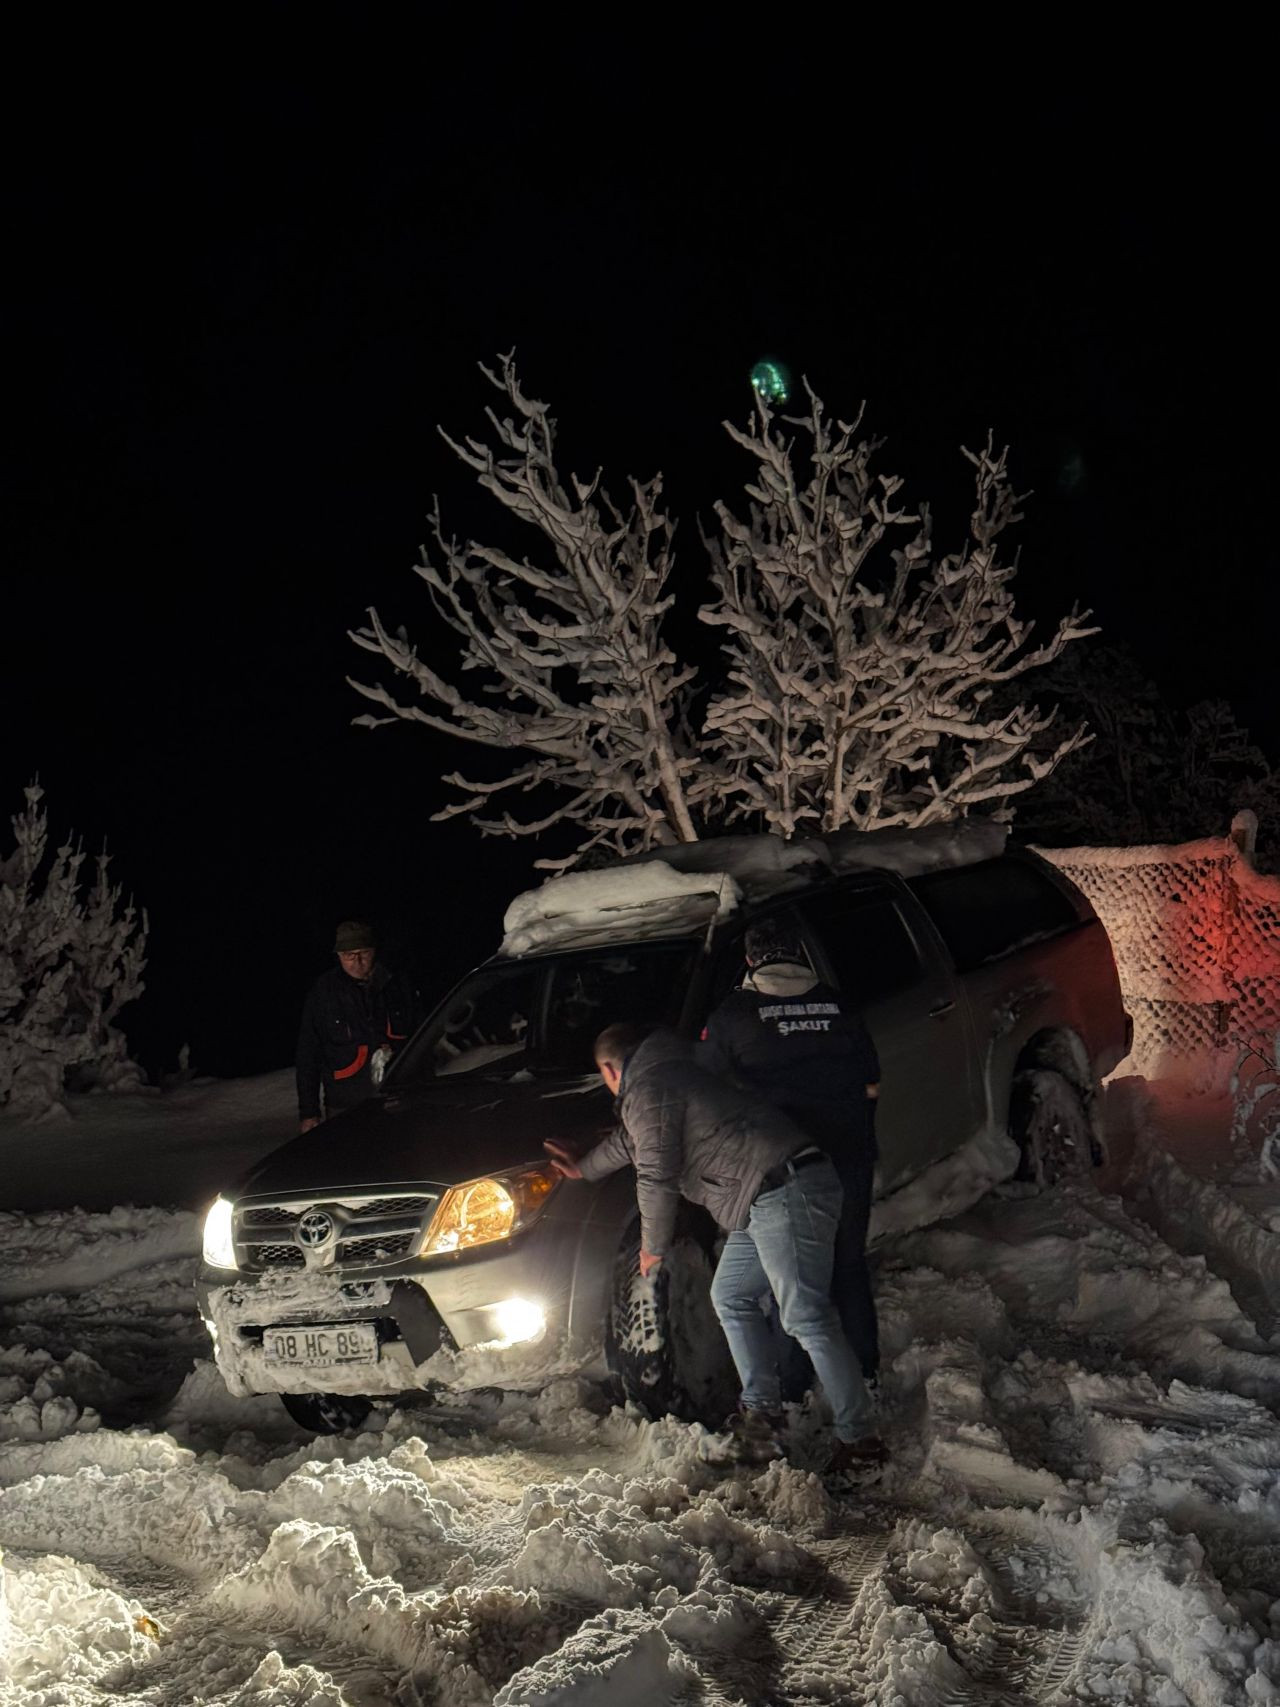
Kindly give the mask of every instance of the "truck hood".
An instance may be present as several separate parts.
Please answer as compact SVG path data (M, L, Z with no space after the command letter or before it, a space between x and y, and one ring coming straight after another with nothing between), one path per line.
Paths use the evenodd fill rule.
M287 1194L419 1182L451 1185L544 1158L543 1139L560 1139L582 1153L613 1128L613 1104L603 1085L595 1077L520 1082L453 1078L406 1092L389 1091L332 1118L270 1153L239 1181L235 1195L272 1193Z

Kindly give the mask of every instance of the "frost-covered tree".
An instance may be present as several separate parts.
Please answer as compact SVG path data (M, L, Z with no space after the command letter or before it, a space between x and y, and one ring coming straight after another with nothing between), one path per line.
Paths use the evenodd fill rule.
M694 670L681 666L662 637L662 620L670 605L673 524L660 506L661 478L630 482L630 505L615 505L599 479L562 478L556 466L555 424L546 407L522 393L509 357L485 376L503 393L511 414L486 411L498 449L477 440L446 441L492 496L533 531L539 550L536 559L445 536L438 507L431 518L435 552L424 549L417 571L429 590L437 616L461 641L461 670L476 677L470 697L432 667L403 629L391 633L372 609L369 627L351 635L358 645L387 659L403 683L393 692L381 684L350 683L387 715L366 714L355 721L370 727L403 718L512 755L515 768L497 780L448 777L465 795L436 816L470 815L483 831L529 836L567 819L582 835L577 857L597 846L619 853L698 836L686 793L698 756L679 709ZM514 790L548 795L550 808L519 819L495 800Z
M1050 844L1133 845L1171 843L1222 833L1238 808L1251 807L1259 819L1259 863L1270 869L1280 856L1280 776L1225 701L1205 699L1183 710L1171 705L1127 647L1099 646L1076 649L1055 662L1036 685L1036 698L1059 705L1067 715L1086 718L1095 739L1083 750L1070 756L1018 811L1018 829Z
M532 532L530 555L448 537L435 508L433 542L417 569L433 601L438 624L422 646L378 615L350 638L391 667L392 680L350 684L381 709L356 719L369 727L403 718L509 755L509 769L490 779L446 778L464 793L436 816L468 815L487 833L530 835L569 823L577 837L568 865L598 849L625 854L663 842L693 840L721 821L791 833L937 822L978 808L998 814L1086 738L1077 728L1046 742L1055 718L1015 700L995 710L997 696L1088 630L1075 612L1038 647L1015 612L1010 584L1016 567L998 560L996 540L1019 517L1002 452L969 453L978 490L968 541L948 556L935 553L929 512L897 505L901 480L871 470L877 445L854 425L832 424L815 396L805 420L781 422L761 399L749 430L727 429L757 463L745 518L718 504L718 529L706 537L714 598L696 614L723 632L718 664L699 681L663 636L672 602L673 522L660 506L661 480L631 481L629 505L614 505L599 481L560 475L554 424L546 408L521 392L510 357L488 376L510 412L487 411L492 442L446 440L487 491ZM461 669L476 684L466 694L441 661L449 633L461 640ZM522 819L499 807L512 790L536 793L537 807Z
M48 826L41 787L34 783L25 790L25 808L12 818L15 847L0 864L0 1104L22 1112L41 1112L57 1104L69 1086L116 1088L137 1083L139 1076L114 1021L124 1005L142 994L147 922L109 879L108 856L100 854L87 873L83 848L67 841L46 861Z
M980 810L999 813L1088 738L1080 726L1045 744L1056 715L1009 697L1008 684L1055 659L1071 641L1093 632L1075 610L1041 646L1030 646L1032 625L1017 618L1011 587L1017 564L1000 562L996 541L1021 515L1008 476L1006 451L963 452L974 469L976 491L968 537L955 553L937 553L928 506L913 513L896 502L902 479L872 471L880 441L859 435L860 423L832 423L811 391L808 418L785 422L804 442L803 456L762 404L749 431L725 427L757 465L745 520L718 504L719 534L706 537L716 598L700 612L703 621L726 630L727 682L708 707L705 737L729 817L746 817L783 832L922 825Z

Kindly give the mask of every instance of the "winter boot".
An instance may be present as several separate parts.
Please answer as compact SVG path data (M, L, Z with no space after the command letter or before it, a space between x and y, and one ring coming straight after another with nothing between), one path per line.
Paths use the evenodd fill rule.
M877 1434L868 1434L853 1442L837 1441L827 1465L827 1475L838 1479L855 1477L881 1469L889 1460L888 1448Z
M782 1437L787 1422L782 1412L757 1409L744 1409L735 1413L728 1419L727 1428L731 1461L746 1464L765 1463L785 1455Z

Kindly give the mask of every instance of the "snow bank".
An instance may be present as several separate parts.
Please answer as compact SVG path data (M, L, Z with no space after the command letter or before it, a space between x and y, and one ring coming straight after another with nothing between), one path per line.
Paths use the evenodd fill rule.
M291 1069L239 1080L198 1079L168 1088L135 1094L97 1094L68 1097L69 1114L56 1125L35 1125L11 1115L0 1115L0 1210L91 1209L106 1212L123 1203L177 1205L199 1213L245 1170L294 1134L297 1119L294 1077Z
M617 1707L624 1702L662 1703L670 1701L675 1693L695 1680L695 1674L673 1650L662 1628L643 1616L610 1610L582 1624L556 1653L519 1672L493 1697L494 1707Z
M1117 1200L1098 1197L1087 1188L1063 1189L1053 1195L1001 1202L996 1224L987 1205L946 1225L912 1235L903 1247L910 1259L959 1279L980 1270L987 1282L1024 1312L1033 1303L1040 1320L1078 1338L1122 1336L1164 1380L1176 1378L1280 1403L1280 1364L1236 1301L1226 1281L1208 1269L1202 1257L1180 1257L1147 1226L1128 1217Z
M96 1683L123 1664L143 1664L160 1631L136 1600L127 1599L105 1583L101 1573L70 1558L55 1555L23 1559L11 1554L0 1557L0 1681L25 1691L50 1690L49 1702L86 1699L78 1690L74 1697L62 1692L72 1686Z
M1158 1144L1141 1146L1133 1162L1130 1190L1148 1217L1176 1249L1207 1257L1216 1271L1230 1280L1236 1292L1251 1302L1268 1323L1280 1324L1280 1239L1272 1219L1280 1208L1280 1192L1251 1189L1195 1175Z
M27 1217L0 1213L0 1304L21 1301L15 1321L0 1333L0 1479L11 1473L12 1452L33 1443L48 1443L97 1431L104 1411L134 1406L141 1363L155 1361L146 1379L176 1379L201 1328L193 1312L198 1218L179 1212L125 1208L106 1213L57 1212Z
M193 1213L127 1206L100 1213L54 1211L32 1216L0 1211L0 1303L56 1292L78 1292L152 1264L199 1257L203 1218Z
M892 1194L878 1200L873 1204L868 1241L872 1245L966 1210L995 1185L1010 1178L1017 1165L1019 1153L1016 1143L1005 1133L993 1129L978 1134Z

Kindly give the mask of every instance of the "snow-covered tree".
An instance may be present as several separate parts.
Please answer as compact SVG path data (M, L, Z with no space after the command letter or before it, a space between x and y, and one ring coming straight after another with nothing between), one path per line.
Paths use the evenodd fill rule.
M446 439L490 494L534 533L532 556L447 537L436 506L433 547L418 566L441 624L422 646L373 611L352 640L393 667L393 682L350 683L381 710L356 719L369 727L403 718L512 756L514 764L495 778L447 777L464 795L436 816L469 815L484 832L528 836L568 822L577 834L569 865L599 848L618 854L697 837L722 820L794 834L840 828L927 824L978 809L998 814L1086 738L1078 727L1047 743L1055 718L1019 701L995 704L1023 674L1052 660L1087 630L1074 612L1038 647L1013 607L1014 565L999 561L996 540L1019 516L1003 452L968 453L978 488L968 541L949 556L935 553L928 508L912 513L895 502L902 481L871 470L878 442L859 435L859 424L832 424L812 393L807 419L781 422L761 399L749 430L727 429L757 463L745 519L718 504L718 530L706 537L714 599L696 614L724 632L720 662L700 683L663 636L672 602L673 522L660 506L661 480L631 481L629 506L614 505L599 482L559 474L553 419L520 389L510 357L487 375L512 412L487 411L494 444ZM462 639L461 671L476 673L469 697L446 673L441 637ZM538 807L521 820L495 802L512 790L536 792Z
M371 609L369 627L351 635L358 645L388 660L411 694L353 680L351 685L388 715L363 715L355 721L370 727L403 718L515 756L515 769L496 780L448 777L465 795L436 816L470 815L483 831L529 836L567 819L582 835L576 858L597 845L619 853L698 836L687 798L698 755L679 711L694 670L681 666L662 637L662 619L671 605L672 523L660 506L661 478L630 482L630 506L616 506L596 477L563 479L556 466L555 424L545 406L522 393L510 357L485 376L502 392L513 414L486 411L498 449L474 439L449 444L487 491L534 532L541 550L535 561L497 548L445 537L437 505L432 520L435 553L424 548L417 571L429 589L438 618L461 639L461 670L477 675L470 698L434 669L402 628L392 633ZM513 790L545 794L551 789L550 809L524 818L496 809L495 797Z
M704 622L726 630L727 686L711 699L704 732L730 818L746 817L783 832L922 825L980 810L1001 813L1087 738L1079 726L1045 745L1056 718L1008 696L1008 684L1055 659L1070 642L1092 632L1074 611L1041 646L1030 646L1031 625L1017 618L1010 584L1017 565L998 560L997 539L1021 515L1007 473L1007 452L963 452L974 468L976 491L968 539L953 554L937 554L928 507L912 512L897 501L902 479L872 471L880 441L859 435L860 421L833 424L811 391L807 419L787 422L805 444L798 471L796 445L762 404L749 431L726 429L757 463L746 520L717 504L720 532L707 537L716 599L699 613Z
M25 789L25 808L12 818L15 848L0 864L0 1105L27 1112L41 1112L57 1104L68 1087L136 1085L139 1074L114 1023L122 1007L142 994L147 922L109 879L107 854L99 854L90 873L84 871L85 853L79 845L64 842L46 863L48 824L38 783Z
M1174 843L1221 831L1240 807L1252 808L1259 820L1258 863L1271 869L1280 857L1280 776L1225 701L1205 699L1183 710L1171 705L1128 648L1097 646L1075 649L1054 663L1035 686L1036 698L1059 705L1068 716L1086 718L1095 739L1080 752L1072 755L1018 811L1019 830L1051 844L1132 845Z

